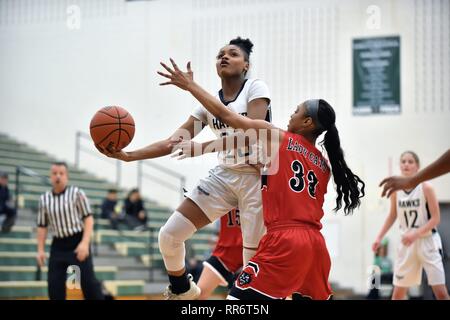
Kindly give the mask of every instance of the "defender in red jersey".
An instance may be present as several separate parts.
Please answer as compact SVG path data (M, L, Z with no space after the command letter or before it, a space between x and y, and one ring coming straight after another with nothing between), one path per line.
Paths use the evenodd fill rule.
M284 298L292 294L294 299L298 297L308 297L312 299L328 299L331 295L328 279L331 264L325 242L319 230L322 226L320 221L324 213L322 207L330 174L329 166L321 154L312 143L300 135L288 132L283 132L284 137L281 143L278 156L274 161L273 167L278 168L277 172L270 172L264 176L261 193L263 201L264 221L267 228L267 235L261 240L259 249L255 255L239 276L230 294L231 297L242 299L249 298L270 298L275 299Z
M328 299L332 293L328 283L328 279L331 263L324 239L320 232L323 213L322 207L331 169L333 176L337 194L335 210L339 210L344 203L344 214L350 213L360 205L360 199L364 194L364 182L348 168L341 148L339 135L335 123L336 117L333 109L324 99L308 100L299 105L289 121L288 131L281 130L266 121L249 119L235 113L227 108L193 81L193 75L189 63L187 73L181 71L172 60L173 69L166 67L169 74L158 73L171 80L163 84L172 84L190 92L206 109L231 127L245 130L246 143L250 144L256 132L258 140L271 152L267 154L270 161L268 175L263 176L262 190L264 221L268 231L261 240L256 254L243 269L229 294L229 299L283 299L293 293L293 298ZM328 155L330 166L315 145L317 138L325 131L323 143Z
M207 260L203 262L204 267L198 283L201 290L201 294L199 300L207 299L219 285L231 288L236 274L243 267L243 248L242 235L240 225L239 209L233 209L227 214L221 217L220 222L220 229L216 246L211 255Z

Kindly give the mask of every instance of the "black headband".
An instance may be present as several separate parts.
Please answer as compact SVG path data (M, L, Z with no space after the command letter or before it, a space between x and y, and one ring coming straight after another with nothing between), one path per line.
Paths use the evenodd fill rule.
M323 130L325 129L323 125L320 122L318 118L319 99L310 99L305 102L306 107L308 114L313 120L314 124L315 123L318 130Z

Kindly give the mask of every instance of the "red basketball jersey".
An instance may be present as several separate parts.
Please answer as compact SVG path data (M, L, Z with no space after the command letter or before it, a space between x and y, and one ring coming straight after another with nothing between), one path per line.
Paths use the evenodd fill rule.
M302 136L288 132L284 132L285 136L279 149L278 156L272 163L269 169L269 174L263 176L262 189L262 193L264 216L264 220L267 227L282 224L298 223L311 225L322 228L320 221L323 216L323 211L322 207L330 175L330 169L325 159L319 150Z
M220 230L216 247L242 247L242 237L240 225L239 214L239 209L234 209L222 216L220 222Z
M225 215L221 217L220 224L220 230L217 243L211 255L217 257L228 272L235 273L243 266L243 257L242 253L243 249L243 244L239 216L239 209L233 209Z

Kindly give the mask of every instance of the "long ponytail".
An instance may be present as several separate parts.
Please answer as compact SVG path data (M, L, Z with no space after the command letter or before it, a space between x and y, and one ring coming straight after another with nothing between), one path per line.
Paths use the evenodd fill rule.
M333 176L336 187L337 194L335 211L339 210L342 206L342 201L344 201L344 211L345 215L352 213L354 209L358 208L361 203L360 199L365 195L364 189L366 184L356 175L355 175L347 165L341 145L338 131L335 124L336 116L334 110L326 101L321 99L319 102L319 107L317 113L318 118L323 127L326 132L322 143L326 149L331 166Z

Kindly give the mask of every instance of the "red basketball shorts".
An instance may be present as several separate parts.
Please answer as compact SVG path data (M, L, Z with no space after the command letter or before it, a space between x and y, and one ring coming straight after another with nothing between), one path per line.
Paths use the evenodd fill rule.
M329 299L332 293L328 281L331 263L324 239L319 230L307 226L295 225L286 225L269 228L267 233L262 239L255 255L238 276L230 293L231 298L244 299L249 298L252 291L273 299L283 299L294 293L298 293L304 297L319 300ZM249 291L247 295L244 291Z

